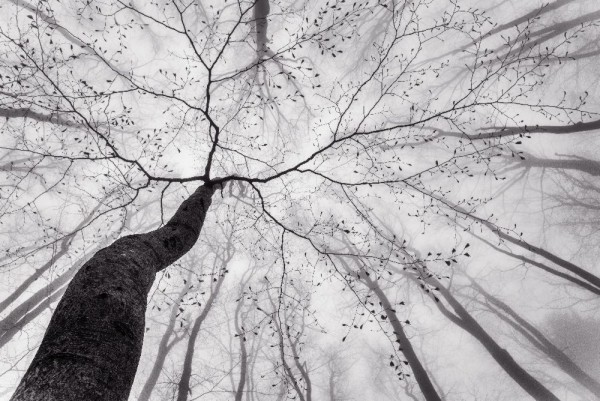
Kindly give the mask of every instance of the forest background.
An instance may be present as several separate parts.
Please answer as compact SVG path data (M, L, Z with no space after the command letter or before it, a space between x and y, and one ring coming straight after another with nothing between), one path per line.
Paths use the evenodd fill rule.
M595 0L515 1L422 0L336 1L156 1L8 0L0 5L0 390L1 399L19 399L50 380L38 374L51 365L50 377L67 365L54 391L83 391L77 385L116 390L91 399L172 400L507 400L591 400L600 398L600 273L596 264L600 215L599 104L600 8ZM76 351L56 348L57 337L70 344L84 332L95 338ZM100 369L66 380L69 371L84 358ZM87 283L92 266L103 257L103 273ZM131 324L118 314L134 311L142 318ZM132 280L133 264L146 272L143 280ZM129 357L117 363L106 349L121 352ZM119 265L117 254L130 259L132 266ZM167 229L189 231L164 237Z

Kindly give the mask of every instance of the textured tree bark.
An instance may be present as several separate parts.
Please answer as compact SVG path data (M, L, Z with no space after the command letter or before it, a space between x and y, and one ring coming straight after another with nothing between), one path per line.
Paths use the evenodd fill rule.
M202 185L184 202L165 226L147 233L123 237L101 250L79 270L69 285L50 322L41 345L11 400L16 401L31 401L36 400L53 401L76 400L99 401L124 401L128 398L138 365L143 342L147 296L157 272L167 267L190 250L198 239L215 187L211 185Z

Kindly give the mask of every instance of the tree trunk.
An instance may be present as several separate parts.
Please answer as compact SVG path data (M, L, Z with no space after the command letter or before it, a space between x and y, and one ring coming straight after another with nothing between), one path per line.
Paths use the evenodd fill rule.
M306 397L306 401L312 401L312 382L309 374L308 369L306 362L302 363L300 361L300 357L298 353L297 346L297 339L293 341L290 335L289 328L288 328L286 333L290 346L295 365L304 380L306 387L305 391Z
M506 255L530 265L540 268L540 269L556 276L562 278L591 292L597 295L600 295L600 287L594 286L590 282L557 270L545 264L516 253L501 248L481 237L473 233L470 234L495 250Z
M408 338L405 333L401 323L398 318L388 298L376 281L372 280L365 271L361 271L361 279L375 294L381 303L384 310L394 331L394 334L403 354L406 358L417 382L424 396L427 401L441 401L440 397L423 365L421 363Z
M244 392L247 374L248 360L248 355L246 345L245 343L246 341L245 333L243 329L240 324L240 320L244 321L241 318L241 309L243 305L243 292L242 296L236 307L234 325L235 323L235 329L239 340L240 350L240 377L235 394L235 401L242 401Z
M174 341L169 342L174 331L177 316L181 300L189 288L189 284L182 289L172 307L167 328L164 333L159 344L156 359L152 369L146 381L138 398L138 401L148 401L161 373L167 356L172 347L180 341L184 337L177 337L172 340Z
M584 371L567 355L559 348L550 341L544 334L522 317L508 305L499 299L490 294L471 278L472 285L483 295L486 300L500 309L515 320L513 322L509 322L536 346L558 365L562 370L595 395L600 400L600 383Z
M403 354L407 360L408 363L423 395L427 401L441 401L441 398L430 379L428 374L418 357L405 333L403 328L389 300L377 282L371 279L365 270L353 271L344 259L338 258L347 272L353 274L359 274L359 278L378 298L384 310L393 329L394 334Z
M75 400L98 401L127 401L140 358L144 334L147 297L156 273L170 265L190 250L198 239L215 187L205 184L197 189L180 207L166 225L149 233L127 236L119 239L108 247L101 250L79 270L69 285L50 322L41 345L11 400L16 401L54 401Z
M422 193L442 203L457 212L469 217L474 220L480 223L496 234L500 239L505 240L522 248L538 255L546 259L563 268L596 288L596 293L600 286L600 277L540 247L535 246L520 238L516 238L505 232L497 226L485 219L480 218L474 215L461 206L439 198L432 193L426 191ZM543 265L533 263L534 266L542 268ZM552 269L544 268L542 269L552 273ZM519 259L523 257L519 255L514 256ZM592 290L589 286L584 286L584 288ZM573 282L578 283L578 281L570 279Z
M285 350L285 342L282 324L283 324L280 320L278 309L273 301L271 297L268 298L273 311L272 321L275 326L278 337L279 354L281 361L281 365L285 375L282 382L285 388L287 385L287 380L291 381L292 384L297 396L300 401L307 401L304 393L299 384L299 380L295 378L294 373L291 368L286 359ZM277 313L277 318L273 317Z
M47 271L63 256L68 252L69 246L73 237L72 235L65 238L61 241L60 249L43 265L39 268L13 291L11 294L0 303L0 312L4 311L9 306L27 290L31 285L34 282L38 279Z
M257 52L259 60L263 58L266 53L267 49L268 40L267 36L268 22L268 16L270 12L270 7L269 0L256 0L253 11L254 11L254 16L256 28L256 34Z
M0 312L4 311L7 307L26 291L29 287L56 263L61 258L68 253L71 244L77 233L84 229L93 219L105 200L109 197L107 196L87 215L71 233L63 237L60 241L60 245L59 250L55 252L47 262L39 268L20 285L5 299L0 304Z
M538 255L552 262L579 277L597 288L600 288L600 277L599 277L584 269L540 247L535 246L519 238L516 238L504 232L486 220L475 218L492 231L498 235L498 237L522 248ZM457 206L456 210L463 212L465 210ZM518 258L519 254L514 256Z
M68 270L48 284L45 288L41 288L15 308L4 318L0 322L0 348L6 345L23 327L46 309L50 304L63 295L66 287L62 288L65 284L69 282L83 264L88 260L90 255L100 248L95 248L93 252L88 252L82 257Z
M209 298L201 314L197 317L191 331L183 366L183 371L178 386L177 401L186 401L191 390L190 383L192 372L192 364L196 340L202 324L206 318L218 294L225 277L225 273L224 269L221 273L216 285Z
M560 401L556 396L517 363L507 350L501 347L483 328L471 315L438 280L433 277L429 277L424 280L438 288L440 293L454 310L456 315L452 313L440 302L435 302L441 312L453 322L469 333L482 344L494 359L513 380L534 399L540 401Z
M32 309L28 309L24 314L19 314L18 319L10 315L5 319L10 321L10 324L3 324L2 328L2 332L0 336L0 348L4 347L9 341L27 325L36 318L62 296L66 288L60 288L59 290L51 294L46 293L42 301L36 305L27 305L30 306L36 306ZM39 290L45 292L45 290Z

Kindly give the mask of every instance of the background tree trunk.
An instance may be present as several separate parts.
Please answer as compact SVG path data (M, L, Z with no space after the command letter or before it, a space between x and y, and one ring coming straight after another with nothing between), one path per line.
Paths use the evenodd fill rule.
M424 396L427 401L442 401L427 372L418 357L400 322L390 301L377 282L371 279L368 272L363 269L356 271L353 270L344 259L340 258L339 259L346 272L358 276L360 281L375 294L382 306L393 329L393 333L413 373L415 379ZM346 240L346 245L350 245Z
M549 340L543 333L530 323L507 304L489 293L471 278L472 285L479 293L483 295L486 301L495 306L504 312L514 320L507 319L512 326L521 333L524 337L529 339L534 346L543 352L559 366L564 372L570 376L600 399L600 383L584 371L566 354ZM490 308L494 312L500 314L500 311Z
M444 286L434 277L423 272L425 278L424 281L434 286L448 303L455 311L456 315L451 312L440 302L436 301L436 305L441 312L450 320L469 333L480 342L493 358L515 382L533 398L539 401L560 401L554 394L522 367L517 362L508 351L500 346L488 333L456 299L445 286Z
M243 326L243 320L241 310L244 303L243 291L241 298L236 307L235 314L234 323L237 336L238 336L240 348L240 376L235 395L235 401L242 401L246 382L248 363L248 355L246 345L246 338Z
M169 341L174 331L177 316L182 298L189 289L189 285L186 285L180 292L172 306L168 324L159 344L156 359L152 369L146 381L138 398L138 401L148 401L157 382L164 365L167 356L172 347L180 341L184 336L177 336L171 341ZM188 275L188 282L190 279L190 275Z
M359 273L361 273L361 279L369 289L375 293L385 311L394 332L394 334L403 354L406 358L410 366L416 380L424 396L427 401L442 401L427 372L419 359L403 329L402 325L397 316L388 298L376 281L371 279L364 270Z
M199 331L203 322L204 322L210 311L218 294L225 277L225 268L221 272L216 284L204 308L201 313L196 319L192 328L189 339L184 361L182 374L178 386L177 401L186 401L191 390L190 383L192 372L192 365L195 346ZM224 263L225 266L231 258Z

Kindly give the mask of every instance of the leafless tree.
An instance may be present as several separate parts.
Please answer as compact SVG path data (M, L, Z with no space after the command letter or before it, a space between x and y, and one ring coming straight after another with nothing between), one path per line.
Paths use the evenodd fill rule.
M561 0L531 4L494 0L483 10L457 0L280 1L268 0L199 2L191 1L10 0L0 6L0 242L7 250L1 257L0 273L9 279L2 307L13 305L30 290L34 294L3 320L2 345L61 296L36 352L11 400L128 400L138 367L149 314L159 313L155 294L185 294L183 280L190 272L215 273L207 303L192 324L180 372L170 376L174 399L196 398L194 362L204 357L197 348L210 341L220 345L239 340L239 365L216 362L198 381L211 396L254 399L316 398L315 366L305 345L310 333L328 333L320 320L315 293L324 288L357 309L364 305L366 293L382 307L370 320L402 349L391 363L411 366L412 376L400 371L408 398L444 399L442 387L417 353L389 296L418 282L443 315L474 337L529 395L539 400L557 400L544 383L525 369L482 327L444 281L460 258L476 257L483 266L490 251L499 258L532 266L552 284L568 282L580 298L593 305L600 290L600 278L593 266L542 240L535 222L514 221L503 195L518 197L515 185L533 171L546 183L546 173L573 176L571 183L597 183L598 163L590 153L548 156L544 149L585 137L591 149L600 117L597 94L574 79L597 83L597 63L600 13L593 2ZM226 336L216 328L204 330L207 315L222 287L238 288L245 275L227 265L237 265L233 251L242 259L253 259L256 270L242 291L245 301L222 306L235 323ZM140 398L149 398L168 352L177 352L171 318L158 344L159 355ZM193 250L214 236L228 247L210 262L208 256L193 265L183 256L210 254ZM491 245L467 251L461 236L467 231ZM59 265L64 273L45 289L39 279ZM508 4L519 10L517 14L503 11ZM548 300L565 301L549 291ZM579 193L595 193L583 184ZM82 249L95 251L88 260ZM222 387L227 378L237 386ZM172 301L167 309L178 314Z

